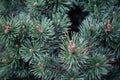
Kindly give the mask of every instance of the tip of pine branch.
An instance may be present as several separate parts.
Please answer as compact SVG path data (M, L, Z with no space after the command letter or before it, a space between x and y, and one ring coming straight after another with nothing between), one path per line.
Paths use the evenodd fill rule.
M33 6L36 7L38 7L38 5L39 7L38 2L34 2Z

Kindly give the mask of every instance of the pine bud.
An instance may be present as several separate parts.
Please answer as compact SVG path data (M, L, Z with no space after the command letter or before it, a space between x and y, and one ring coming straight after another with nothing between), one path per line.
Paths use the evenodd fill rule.
M103 26L106 26L108 24L105 22L104 21Z
M93 26L92 24L89 28L90 31L93 31Z
M19 48L19 45L17 44L14 46L17 48Z
M22 26L22 33L25 33L26 31L25 26Z
M23 24L22 29L25 29L25 26Z
M94 5L94 9L97 7L95 3Z
M4 32L6 34L12 31L12 29L10 25L11 24L8 24L5 29Z
M106 29L106 27L107 23L105 22L104 22L102 27L105 29Z
M61 22L60 19L58 19L57 24L58 25L60 25Z
M73 41L72 39L70 42L69 40L68 50L70 54L73 54L75 50L76 47L74 42Z
M29 52L32 53L35 51L33 49L29 49Z
M96 17L98 18L99 16L97 13Z
M9 58L12 59L15 57L12 55L10 55Z
M38 7L39 6L37 2L34 2L33 6L36 7Z
M108 30L110 32L112 29L110 22L110 20L108 20L107 28L107 32Z
M37 28L40 33L43 33L43 30L40 24L39 25L38 23Z
M101 64L97 63L95 65L96 67L100 67L98 66Z
M76 80L73 78L69 79L72 80Z
M7 64L8 63L7 59L3 59L2 62L2 63Z
M114 28L112 25L111 29L113 30Z
M105 55L102 56L105 57Z
M113 14L114 17L116 14L116 12L114 10L112 14Z

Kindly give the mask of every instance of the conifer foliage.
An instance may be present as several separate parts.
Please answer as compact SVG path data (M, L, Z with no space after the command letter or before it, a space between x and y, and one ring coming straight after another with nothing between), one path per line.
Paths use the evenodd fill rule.
M0 0L0 80L120 80L120 13L120 7L119 0ZM71 23L76 21L71 20L71 16L73 17L71 10L75 11L76 6L81 10L81 14L86 13L89 15L82 15L78 14L76 15L77 23ZM74 32L73 27L77 27L78 32ZM75 26L74 24L78 24L79 22L79 26Z

